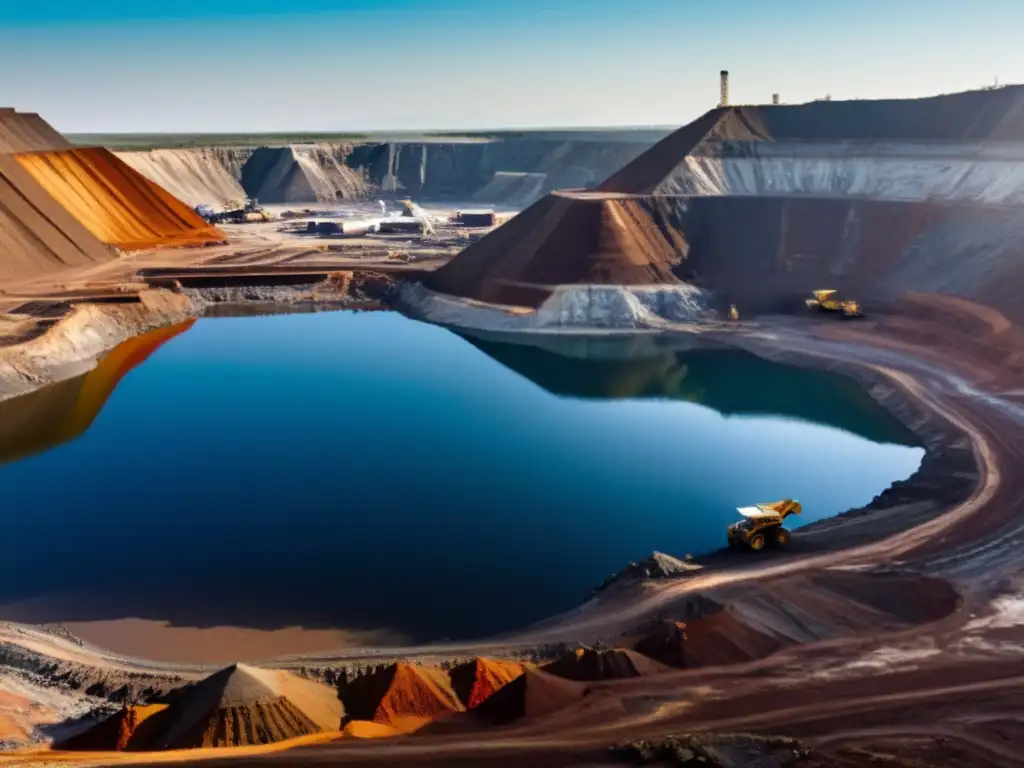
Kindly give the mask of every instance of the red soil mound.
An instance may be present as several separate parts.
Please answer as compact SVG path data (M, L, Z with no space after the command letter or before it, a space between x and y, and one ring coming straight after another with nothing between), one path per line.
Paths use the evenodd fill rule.
M210 244L226 240L224 234L207 223L186 205L140 174L107 150L98 147L18 154L15 158L46 192L103 242L125 249L141 249L165 246Z
M559 284L644 285L679 282L672 270L679 260L685 243L673 229L660 226L643 199L583 192L558 192L547 196L465 250L426 279L426 285L435 291L497 304L539 306Z
M584 681L597 681L651 676L671 672L670 668L635 651L622 649L602 650L580 648L542 667L543 671L571 680Z
M751 627L736 617L727 608L716 613L686 621L686 640L684 646L684 667L696 667L737 663L765 657L781 648L782 642Z
M783 644L780 640L755 629L736 616L727 607L690 619L685 622L661 622L635 643L634 650L666 665L683 668L736 663L764 657L780 649Z
M563 709L583 698L586 689L581 683L564 679L536 669L527 668L524 673L495 693L473 710L474 715L480 720L493 725L501 725L524 719L540 718Z
M467 708L473 709L510 682L524 673L525 667L520 663L500 661L478 657L472 661L453 667L449 673L452 686L459 698Z
M682 622L665 621L660 623L650 631L635 644L634 649L638 652L665 665L682 668L686 666L686 624Z
M175 749L234 746L271 743L306 735L340 730L344 711L335 691L327 686L305 680L287 672L254 668L242 665L234 665L180 691L167 709L153 716L147 723L151 731L146 740L132 739L128 744L130 749Z
M153 736L153 716L167 709L165 703L141 706L128 706L88 730L57 745L56 749L70 751L116 751L136 748L136 745L149 743Z
M406 732L417 729L429 721L464 709L446 676L440 671L405 663L397 663L382 668L342 684L339 691L349 718L356 720L368 720L389 725Z

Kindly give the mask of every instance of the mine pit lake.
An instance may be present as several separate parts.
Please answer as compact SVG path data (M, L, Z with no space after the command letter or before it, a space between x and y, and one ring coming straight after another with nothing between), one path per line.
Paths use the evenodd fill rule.
M804 504L803 524L867 503L890 483L914 473L924 453L911 434L852 381L836 374L775 364L736 350L682 348L679 339L639 350L636 338L595 343L548 338L541 346L467 336L388 312L334 312L263 317L209 318L127 342L84 376L0 404L0 490L4 555L0 560L0 618L59 623L138 617L188 627L228 626L267 629L291 626L378 630L408 640L468 639L517 628L579 605L607 576L656 549L680 556L719 548L739 506L793 496Z

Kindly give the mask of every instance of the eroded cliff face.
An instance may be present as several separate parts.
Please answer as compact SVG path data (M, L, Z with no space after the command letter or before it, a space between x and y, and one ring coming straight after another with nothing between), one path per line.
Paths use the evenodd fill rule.
M651 142L647 139L628 140L621 137L574 139L561 136L550 138L513 138L495 140L406 143L324 143L250 149L176 149L118 153L128 164L191 205L219 205L248 196L266 203L300 203L369 199L384 195L405 195L428 200L451 200L522 207L552 189L594 186L619 167L644 151Z
M935 198L915 201L885 199L884 195L873 196L800 194L779 190L778 194L737 194L704 196L658 201L666 216L683 235L689 248L680 267L682 277L714 288L755 310L786 310L798 297L818 288L835 288L867 301L891 301L909 293L941 293L991 306L1016 322L1024 322L1024 309L1016 290L1024 276L1024 207ZM879 183L884 168L875 173L868 167L864 183ZM966 184L950 190L962 195ZM833 169L822 168L820 179Z
M1009 206L1024 206L1024 145L971 142L812 142L726 141L706 144L685 158L658 187L661 194L700 196L789 196L835 198L858 198L899 202L938 202Z
M216 148L198 148L194 149L170 149L124 152L116 153L121 159L140 173L161 186L176 197L194 207L201 204L220 205L246 197L246 193L241 184L242 169L253 152L248 149Z

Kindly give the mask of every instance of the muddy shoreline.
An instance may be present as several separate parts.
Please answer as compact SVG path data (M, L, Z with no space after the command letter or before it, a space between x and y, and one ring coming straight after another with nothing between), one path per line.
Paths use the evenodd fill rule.
M313 283L182 288L181 284L143 289L136 294L125 294L132 300L121 303L82 303L74 306L41 334L22 343L0 347L0 401L26 394L43 387L77 376L94 368L98 360L119 344L141 334L203 316L242 316L258 314L377 309L390 288L390 278L369 270L353 279L350 271L328 273L328 278Z

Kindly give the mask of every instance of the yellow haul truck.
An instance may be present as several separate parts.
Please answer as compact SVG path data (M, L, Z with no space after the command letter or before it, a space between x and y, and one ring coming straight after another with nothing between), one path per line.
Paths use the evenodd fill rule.
M831 312L838 313L842 319L853 318L858 318L863 316L859 303L855 300L836 299L837 290L817 290L813 292L813 298L806 299L806 304L809 309L825 312Z
M767 546L784 547L789 544L791 533L782 526L785 520L790 514L801 514L802 508L799 502L790 499L769 503L761 503L750 507L738 508L738 512L744 519L727 527L728 544L732 548L760 551Z

